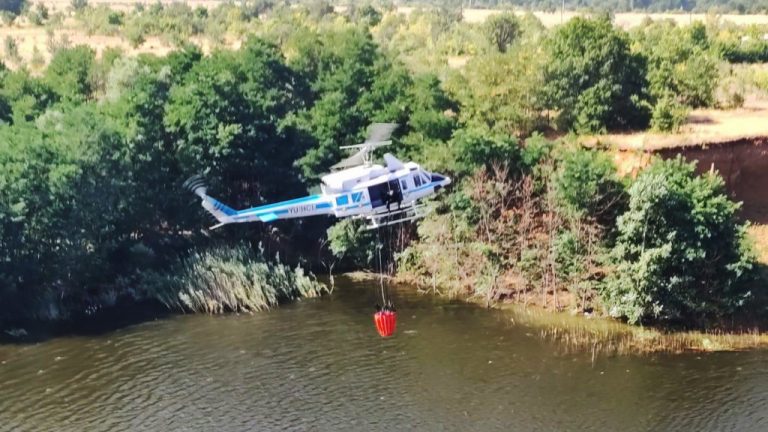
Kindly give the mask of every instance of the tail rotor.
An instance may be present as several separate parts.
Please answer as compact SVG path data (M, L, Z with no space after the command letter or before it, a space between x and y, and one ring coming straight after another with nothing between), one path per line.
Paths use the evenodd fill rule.
M205 182L201 175L194 175L185 180L182 186L202 198L206 198L207 187Z

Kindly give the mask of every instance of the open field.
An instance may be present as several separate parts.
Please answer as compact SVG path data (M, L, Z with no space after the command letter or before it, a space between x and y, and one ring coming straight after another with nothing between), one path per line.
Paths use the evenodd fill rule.
M636 150L653 151L667 148L693 146L718 143L756 137L768 137L768 99L756 96L751 96L742 108L728 110L720 109L701 109L693 110L689 115L686 123L679 133L659 133L647 131L630 133L610 134L593 137L585 138L587 142L611 144L621 150Z
M655 20L660 19L670 19L675 21L679 24L689 24L695 21L706 21L710 15L702 13L658 13L626 12L615 14L615 21L618 26L625 28L636 26L648 17ZM158 2L165 4L170 4L177 1L171 0L139 1L122 0L88 0L91 6L106 5L116 10L127 11L133 10L137 4L148 4ZM534 13L547 28L558 25L565 21L584 14L583 12L565 11L565 13L536 11ZM717 16L723 20L732 22L739 25L760 24L768 24L768 15L752 15L725 14ZM482 22L490 16L503 12L503 10L466 8L462 11L465 21L472 23ZM71 0L46 0L42 2L53 12L70 10ZM227 2L222 0L186 0L180 2L188 4L192 8L200 7L212 8ZM407 15L417 8L400 6L396 10ZM515 13L522 14L527 12L522 9L516 9ZM337 9L344 9L343 5Z
M631 12L627 13L615 13L614 20L617 26L627 29L641 24L647 17L654 20L669 19L674 21L681 25L686 25L696 21L705 22L713 16L700 13L654 13ZM536 11L532 13L542 22L545 27L553 27L578 16L585 15L581 12L566 11L562 14L558 12L550 12ZM732 22L739 25L768 24L768 15L746 15L724 14L716 16L721 20ZM464 9L463 16L465 21L471 23L477 23L485 21L490 16L503 12L502 10L480 9ZM411 12L416 8L408 7L399 7L399 12L407 14ZM517 14L522 15L527 12L523 10L514 10Z
M67 15L62 24L53 30L29 24L23 16L10 25L0 25L0 39L5 40L9 37L15 40L18 52L18 58L11 58L8 53L2 52L2 59L10 68L20 64L47 63L50 57L51 45L57 42L72 45L89 44L99 56L106 48L119 48L129 55L144 53L153 53L159 55L165 55L175 47L171 42L155 37L149 37L140 45L134 48L123 36L89 35L83 30L81 24L71 17L71 0L50 0L42 2L54 13L59 12ZM715 17L707 14L645 13L615 13L615 25L624 28L630 28L638 25L647 18L657 19L671 19L684 26L695 21L706 21ZM547 27L553 27L584 13L567 11L563 15L559 12L544 12L538 11L533 14ZM768 24L768 15L727 15L716 15L719 19L741 25L752 24ZM116 0L92 0L88 2L92 6L106 5L113 9L128 12L134 10L137 5L150 3L142 1ZM485 21L489 16L503 12L501 10L479 9L464 9L463 14L466 21L470 23L479 23ZM193 8L213 8L226 2L219 0L188 0L183 2ZM204 35L190 39L207 53L211 51L211 43ZM452 67L462 66L467 59L463 57L448 59ZM399 7L397 12L408 15L417 9L412 7ZM240 40L228 40L225 45L230 48L238 48ZM175 3L170 0L157 0L164 4ZM522 15L527 12L517 9L516 14ZM343 11L345 7L338 7L338 11Z

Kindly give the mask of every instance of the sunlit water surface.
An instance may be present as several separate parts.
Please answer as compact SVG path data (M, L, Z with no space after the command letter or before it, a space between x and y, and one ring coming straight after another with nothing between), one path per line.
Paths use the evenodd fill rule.
M768 431L768 352L602 357L593 362L590 353L568 354L555 343L540 340L533 329L513 325L504 313L400 290L396 295L399 316L397 336L384 340L377 335L371 317L374 300L374 284L344 281L330 297L304 301L255 315L173 316L109 331L53 338L36 344L0 345L0 431L304 431L422 430L427 431L576 431Z

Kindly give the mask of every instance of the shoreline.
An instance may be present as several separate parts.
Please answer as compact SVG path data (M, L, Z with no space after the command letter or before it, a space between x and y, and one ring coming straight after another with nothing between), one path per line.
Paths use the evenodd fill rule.
M761 349L768 349L768 332L761 332L756 328L749 329L745 327L742 331L668 329L656 327L633 326L608 317L563 311L556 311L536 305L525 305L509 301L497 301L489 304L482 298L470 296L453 297L425 289L401 276L384 275L385 280L399 289L416 290L422 295L432 295L445 299L453 299L502 314L507 325L528 327L531 331L531 335L555 344L566 353L576 352L589 353L594 357L598 355L630 355L673 354L745 351ZM159 301L140 301L120 304L100 310L92 315L82 315L59 321L32 321L4 323L0 331L0 343L13 344L36 343L53 338L89 334L97 334L148 321L153 321L187 313L166 309ZM346 278L352 281L378 281L382 274L363 271L336 273L334 277ZM328 294L332 294L334 288L329 286Z
M742 331L706 330L688 330L643 326L633 326L608 317L563 311L556 311L534 305L525 305L509 301L498 301L487 304L485 299L471 296L460 296L455 299L504 314L511 325L521 325L531 328L539 338L558 344L566 352L590 352L594 355L642 355L666 353L672 354L744 351L762 349L768 349L768 332L761 332L755 327L750 329L745 326ZM384 276L387 281L397 286L421 289L418 285L404 277L398 276ZM353 280L374 280L380 278L379 274L367 272L352 272L342 274ZM453 298L449 296L424 290L424 295L436 295L443 298Z

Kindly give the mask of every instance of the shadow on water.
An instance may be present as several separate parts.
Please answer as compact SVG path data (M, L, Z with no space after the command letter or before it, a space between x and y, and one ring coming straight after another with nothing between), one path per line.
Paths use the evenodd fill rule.
M44 322L37 321L9 323L0 328L0 344L33 344L64 336L97 336L146 322L166 318L175 314L160 303L155 301L133 302L118 302L115 306L101 309L93 314L82 314L75 316L68 320Z

